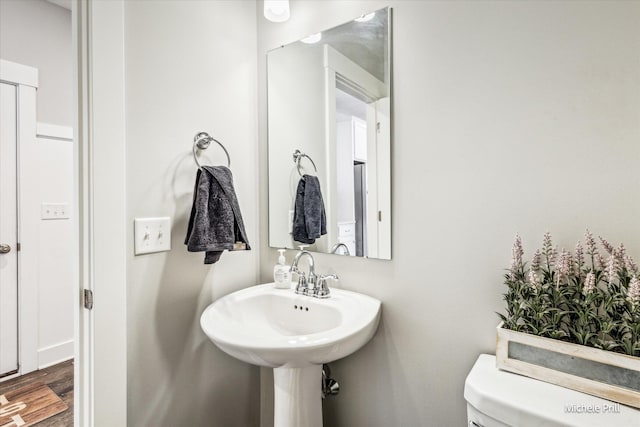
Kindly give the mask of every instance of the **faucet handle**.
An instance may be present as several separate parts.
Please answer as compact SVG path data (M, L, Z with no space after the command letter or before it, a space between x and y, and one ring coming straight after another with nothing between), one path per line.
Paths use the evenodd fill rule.
M314 290L314 296L321 298L329 298L330 294L330 290L327 284L327 280L333 280L338 281L339 279L336 274L332 274L328 275L318 275L318 283Z
M306 294L308 289L307 280L303 271L298 271L296 268L295 272L296 271L298 275L298 283L295 290L295 293L300 294Z

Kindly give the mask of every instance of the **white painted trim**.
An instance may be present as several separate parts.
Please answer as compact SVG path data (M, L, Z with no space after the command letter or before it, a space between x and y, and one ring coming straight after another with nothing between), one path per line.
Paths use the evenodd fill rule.
M39 138L60 139L59 140L73 141L73 128L71 127L45 123L37 122L36 136Z
M378 196L377 185L379 181L378 176L378 151L377 147L378 141L378 137L375 123L377 122L376 103L367 103L366 111L367 117L367 178L366 176L368 190L367 195L367 219L366 223L367 229L367 257L372 258L379 258L378 214ZM376 191L372 190L375 185Z
M0 60L0 80L8 83L29 86L36 88L38 87L38 69L24 65L1 59Z
M127 426L127 343L126 304L127 284L126 266L127 254L126 191L125 82L124 69L124 0L91 0L91 69L90 166L90 204L93 287L96 298L94 313L94 416L96 426Z
M18 371L17 373L10 375L5 376L1 378L0 379L0 384L3 382L8 381L12 379L20 377L22 374Z
M21 248L18 258L19 304L19 343L20 371L21 375L37 370L38 328L38 271L32 267L39 264L38 239L37 231L32 227L24 224L36 224L39 220L38 208L40 204L37 193L22 190L23 185L34 172L30 167L34 165L27 160L34 158L34 152L36 145L36 87L18 84L18 215L19 219L18 228L18 240L21 244Z
M326 156L324 160L326 167L326 193L323 197L326 211L326 220L327 242L326 253L339 241L337 222L338 212L337 204L338 186L336 178L338 174L336 161L337 157L337 149L336 145L337 137L336 110L335 87L336 89L336 71L328 65L327 45L325 45L324 56L325 65L324 74L324 87L325 97L324 102L325 116L325 136Z
M124 100L124 0L87 0L73 2L74 47L76 55L76 95L79 104L75 129L78 143L74 145L78 191L76 211L79 221L77 247L79 269L78 294L80 303L83 288L94 291L95 303L93 310L86 310L79 303L77 313L77 362L75 384L80 392L76 399L75 425L88 426L126 426L127 421L126 278L126 182Z
M387 95L387 89L384 83L379 80L350 59L339 52L329 45L324 45L323 57L324 66L333 70L337 73L341 75L364 91L366 94L374 99L379 99Z
M54 345L39 349L38 352L38 369L43 369L48 367L74 358L74 339L71 340L65 341Z
M379 123L379 129L375 132L376 150L376 170L377 208L381 213L382 217L380 221L376 218L378 242L378 259L391 260L392 254L392 240L391 235L392 217L391 194L391 137L391 110L390 97L387 96L376 101L376 123Z
M86 178L87 163L84 158L86 141L88 137L88 71L88 49L89 39L87 26L88 6L86 1L75 1L72 6L72 40L74 60L74 132L79 142L73 145L74 183L73 217L78 219L74 229L74 269L74 292L78 302L74 310L74 425L93 427L93 398L91 372L92 372L91 313L82 307L82 290L88 279L86 254L88 221L85 217L88 192Z

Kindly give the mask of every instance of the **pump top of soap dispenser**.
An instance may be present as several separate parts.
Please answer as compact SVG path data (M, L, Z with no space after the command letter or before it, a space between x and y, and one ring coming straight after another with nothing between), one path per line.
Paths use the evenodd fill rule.
M285 265L286 261L284 254L285 254L286 250L287 249L279 249L278 251L280 254L278 258L278 264L281 265Z

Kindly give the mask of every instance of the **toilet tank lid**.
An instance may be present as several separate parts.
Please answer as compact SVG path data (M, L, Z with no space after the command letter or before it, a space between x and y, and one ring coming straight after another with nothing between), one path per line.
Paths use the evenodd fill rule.
M482 413L506 424L514 426L536 425L555 426L640 426L640 410L558 386L500 370L496 366L495 356L483 354L477 360L465 381L464 396L467 402Z

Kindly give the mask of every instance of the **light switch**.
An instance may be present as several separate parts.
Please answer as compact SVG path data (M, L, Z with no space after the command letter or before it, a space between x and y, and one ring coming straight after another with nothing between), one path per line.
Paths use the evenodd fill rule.
M70 207L68 203L41 203L41 220L47 220L70 219Z
M171 250L171 228L170 217L159 217L157 218L136 218L134 221L134 249L135 255L166 251Z

